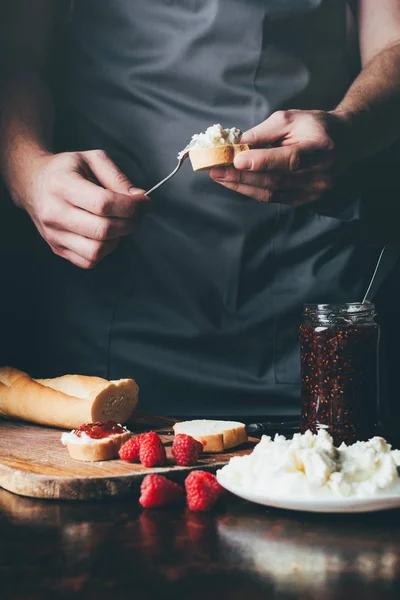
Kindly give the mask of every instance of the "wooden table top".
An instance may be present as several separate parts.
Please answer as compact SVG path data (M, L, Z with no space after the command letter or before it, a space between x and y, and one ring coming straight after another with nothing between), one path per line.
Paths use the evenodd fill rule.
M135 501L110 500L93 503L28 499L0 489L0 595L3 600L24 600L69 599L102 600L106 598L144 600L159 598L198 600L267 600L317 599L321 600L400 599L400 511L362 515L329 516L287 512L261 507L230 497L213 513L191 513L182 509L142 510Z

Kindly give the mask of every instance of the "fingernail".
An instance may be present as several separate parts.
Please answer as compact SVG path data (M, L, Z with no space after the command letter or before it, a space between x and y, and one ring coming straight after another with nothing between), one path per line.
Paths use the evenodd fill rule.
M131 187L128 191L129 191L129 194L134 195L145 195L145 191L141 189L135 187Z
M227 169L223 167L213 167L210 172L210 176L214 179L225 179L227 171Z
M145 190L140 189L133 187L132 187L128 190L130 195L137 196L143 196L143 199L146 200L150 200L150 199L146 194Z
M241 156L241 154L239 154L235 157L234 162L234 167L240 170L251 170L252 166L252 161L244 156Z
M240 143L245 144L252 144L254 141L254 133L250 130L248 131L243 133L240 139Z

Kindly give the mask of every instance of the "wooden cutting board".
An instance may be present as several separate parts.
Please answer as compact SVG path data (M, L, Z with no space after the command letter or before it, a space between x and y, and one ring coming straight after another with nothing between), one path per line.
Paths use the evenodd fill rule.
M151 416L141 413L135 427L129 424L129 430L158 429L163 428L161 438L166 445L168 464L164 467L148 469L139 464L131 464L118 459L93 463L76 461L71 459L65 446L60 443L61 430L28 424L22 422L0 421L0 487L20 495L48 499L83 500L101 499L108 497L124 497L137 493L142 479L147 473L157 473L164 474L175 481L182 482L189 471L198 468L214 472L228 462L232 456L249 454L257 441L253 439L247 444L233 452L205 455L195 467L179 467L173 464L171 457L172 432L169 428L172 420L166 421L155 417L153 428L151 424Z

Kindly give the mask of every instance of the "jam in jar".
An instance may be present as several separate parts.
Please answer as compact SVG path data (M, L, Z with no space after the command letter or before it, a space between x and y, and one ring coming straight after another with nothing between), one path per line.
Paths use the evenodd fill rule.
M125 428L113 421L104 421L102 422L86 423L82 425L78 428L74 430L74 434L78 437L81 437L82 433L84 433L89 437L93 439L103 439L112 435L124 433L127 431Z
M379 418L378 363L379 328L375 320L375 309L373 304L350 303L341 305L317 304L304 306L304 321L300 328L301 367L302 375L302 409L300 429L303 434L308 429L315 433L322 428L327 430L337 446L343 442L351 444L358 440L366 440L377 434Z

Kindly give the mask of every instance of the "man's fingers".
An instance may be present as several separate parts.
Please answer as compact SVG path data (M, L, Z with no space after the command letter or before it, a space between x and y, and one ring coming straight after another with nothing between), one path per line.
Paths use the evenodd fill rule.
M288 190L284 191L278 190L272 190L268 188L257 187L241 183L233 182L223 182L219 182L226 187L243 195L261 202L279 203L297 206L314 202L320 198L323 192L318 191L310 192L299 190Z
M300 144L285 145L274 148L262 149L256 149L242 152L237 155L234 160L234 166L239 170L264 171L278 170L291 172L308 169L320 170L324 168L328 168L333 165L335 158L333 151L326 148L326 143L322 139L304 142Z
M135 190L134 186L111 159L105 151L101 150L93 150L82 153L82 156L89 166L99 183L105 188L121 194L127 194L131 193L130 190Z
M210 175L217 183L240 183L256 187L282 191L287 190L316 191L326 191L332 188L332 178L330 174L324 171L312 170L300 171L293 173L289 173L281 171L262 172L242 171L232 168L216 168L211 170Z
M119 238L132 233L136 226L136 221L132 218L108 217L102 217L94 214L65 202L58 197L54 197L51 203L47 203L40 213L40 221L49 232L67 231L98 241L104 241Z
M106 241L122 237L133 233L136 226L134 219L130 219L117 217L101 217L75 207L71 207L63 211L62 216L54 227L59 230L68 231L93 240L100 241Z
M57 247L50 246L52 250L56 255L61 257L67 260L76 266L85 269L89 269L95 267L89 261L85 259L73 252L65 248Z
M276 143L286 135L293 119L290 111L277 111L271 115L268 119L243 133L240 141L245 144L254 145L267 145Z
M308 150L303 147L300 153L300 159L299 170L306 170L319 171L329 169L334 165L335 160L335 156L333 152L328 150L322 149L316 149L315 147L310 150Z
M136 195L128 194L123 194L102 188L94 183L85 179L82 175L76 173L68 175L68 182L60 182L60 190L63 198L73 205L96 215L106 217L123 217L128 218L133 216L139 203L148 199L145 195L140 193Z
M118 244L118 239L101 242L93 240L65 231L60 231L52 238L50 238L49 242L53 250L57 250L58 255L66 257L66 254L72 253L78 256L84 261L88 263L87 269L93 267L103 258L114 250Z
M237 155L234 160L234 167L239 170L258 171L272 171L277 170L281 171L292 172L298 169L300 164L300 156L298 146L284 146L275 148L250 150L242 152Z

